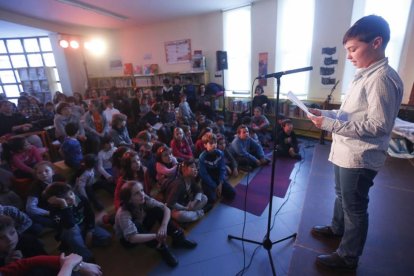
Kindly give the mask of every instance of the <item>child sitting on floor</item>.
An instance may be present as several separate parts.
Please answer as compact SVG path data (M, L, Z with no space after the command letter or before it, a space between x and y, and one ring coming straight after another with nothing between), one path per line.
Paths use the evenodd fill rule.
M16 178L33 178L34 170L33 168L36 163L42 161L41 151L37 148L28 142L25 137L21 136L15 136L2 145L3 148L2 159L7 161L9 163L11 170Z
M199 160L200 176L201 176L204 193L207 195L209 203L214 203L215 201L223 196L225 199L232 200L235 196L236 193L234 188L226 181L225 176L225 165L224 156L223 152L217 149L217 138L215 134L211 133L206 133L202 138L206 150L200 154Z
M170 209L164 204L152 198L145 194L142 184L136 181L129 181L123 184L120 192L121 208L118 209L115 221L115 232L122 245L127 248L131 248L140 243L144 243L151 247L156 247L164 260L169 266L174 267L178 265L178 261L169 248L167 244L167 235L172 237L173 242L173 246L191 249L196 247L197 243L186 238L183 231L174 224L170 219ZM151 231L157 222L157 227L155 233Z
M64 177L60 175L55 174L52 163L46 161L42 161L34 166L35 176L36 180L34 181L28 196L26 204L26 211L27 213L33 221L33 222L45 227L56 228L56 224L49 215L49 211L47 209L48 204L42 198L42 193L46 188L49 185L53 182L60 181L65 181Z
M178 159L181 161L186 160L192 159L193 158L193 154L190 145L187 140L184 136L184 132L182 128L178 127L177 126L174 130L174 135L172 140L171 141L170 146L172 150L173 155Z
M180 174L172 183L168 188L166 204L171 208L171 215L177 222L190 222L195 221L204 216L205 212L211 209L212 205L210 204L206 205L208 200L206 195L202 193L202 188L197 180L198 170L194 158L183 162L180 168Z
M95 226L95 215L88 201L85 197L75 195L71 187L65 183L55 182L47 187L43 194L44 199L50 204L50 216L58 223L59 231L58 236L64 245L60 248L66 247L71 252L81 255L85 261L91 262L95 261L92 254L88 247L95 246L109 246L111 239L111 234L99 226Z
M60 151L64 159L65 164L71 168L75 169L79 169L83 156L82 150L80 142L76 138L78 134L79 130L79 124L77 123L70 122L65 126L65 130L67 135L64 139L64 141L61 146Z
M298 160L299 160L303 159L299 153L299 148L297 138L295 133L293 130L293 124L291 120L290 119L286 119L281 123L282 129L277 138L277 152L278 156L289 156Z

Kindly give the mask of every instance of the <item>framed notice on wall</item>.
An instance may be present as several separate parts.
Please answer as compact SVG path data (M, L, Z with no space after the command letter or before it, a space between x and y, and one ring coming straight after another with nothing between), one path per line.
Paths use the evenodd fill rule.
M173 41L167 42L165 42L165 46L166 60L168 64L185 63L192 61L191 60L191 40L189 39L184 39L180 40Z

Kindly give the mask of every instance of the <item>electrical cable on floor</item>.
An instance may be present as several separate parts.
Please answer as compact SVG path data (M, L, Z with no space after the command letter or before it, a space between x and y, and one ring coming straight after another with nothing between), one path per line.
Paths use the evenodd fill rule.
M245 229L246 225L247 213L246 211L247 207L247 195L249 184L249 180L250 172L248 172L246 178L247 183L246 185L244 203L243 224L242 231L242 240L244 237ZM236 274L237 275L239 275L239 273L242 272L240 275L243 275L246 265L246 258L245 245L243 239L242 241L243 260L243 269Z
M308 142L308 144L302 147L301 148L303 156L302 160L300 161L298 169L295 172L295 174L289 186L288 193L286 199L278 209L274 215L273 222L271 227L271 231L273 229L275 220L277 215L281 210L283 206L287 203L290 197L292 188L295 184L296 182L296 178L298 174L299 173L303 163L305 162L306 158L306 153L304 149L307 148L314 147L316 143L317 142L312 143Z
M246 224L247 214L247 210L246 212L247 206L247 194L249 186L249 181L250 171L248 171L246 178L247 181L246 186L244 202L244 216L243 221L242 236L241 236L243 256L243 267L240 271L236 273L236 276L243 275L246 270L247 270L251 263L254 255L257 249L257 247L254 251L248 266L246 268L246 256L244 240L244 236ZM252 84L251 90L253 93L254 84L254 80ZM253 106L251 109L251 117L253 114Z

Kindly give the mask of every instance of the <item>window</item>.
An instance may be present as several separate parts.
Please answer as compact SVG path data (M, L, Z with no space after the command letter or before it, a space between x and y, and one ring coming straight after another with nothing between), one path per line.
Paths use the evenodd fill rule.
M223 21L224 29L223 34L224 50L227 51L228 71L225 71L225 76L223 76L225 81L224 85L226 90L235 92L246 91L248 96L250 96L251 82L251 25L250 6L247 6L223 12Z
M310 66L311 60L311 54L312 48L308 45L312 45L313 37L314 12L315 6L314 0L279 0L277 10L277 22L276 51L275 72L290 70ZM310 74L305 72L296 74L286 75L282 77L281 82L280 92L285 94L290 91L294 92L298 96L302 95L302 98L306 97L308 91Z
M391 32L391 37L386 49L386 56L388 57L390 66L397 70L398 70L404 39L406 32L409 12L410 10L411 0L390 1L386 0L355 0L354 3L352 18L352 24L362 17L367 15L374 14L382 16L389 24ZM342 99L345 95L349 84L352 80L356 69L350 62L346 62L345 67L342 88Z
M61 90L61 87L54 57L49 37L31 37L29 38L20 38L0 39L0 93L4 93L7 98L11 100L18 98L21 92L28 92L43 101L50 100L51 92L45 93L49 88L47 82L37 82L46 78L43 67L53 67L52 74L55 78L56 82L53 86ZM20 76L25 72L24 79L20 80Z

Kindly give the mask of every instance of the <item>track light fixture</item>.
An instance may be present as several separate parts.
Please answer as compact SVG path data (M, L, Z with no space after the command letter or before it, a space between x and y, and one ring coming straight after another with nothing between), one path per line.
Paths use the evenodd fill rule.
M85 49L98 56L104 53L106 49L106 45L104 41L100 39L85 39L85 37L78 35L63 34L59 34L59 46L65 49L73 49L75 50L80 48Z

